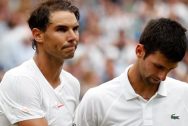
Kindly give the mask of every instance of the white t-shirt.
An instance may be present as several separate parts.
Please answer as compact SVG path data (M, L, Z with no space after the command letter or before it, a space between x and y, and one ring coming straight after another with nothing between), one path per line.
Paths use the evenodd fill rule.
M44 117L48 122L48 126L72 126L73 118L75 110L79 102L80 86L78 80L66 71L62 70L61 75L61 83L58 87L54 89L48 82L38 68L33 59L27 61L21 65L7 72L4 77L0 85L0 126L13 126L10 124L14 124L20 121L32 119L40 118Z
M127 77L128 67L125 72L118 77L112 80L97 87L91 89L86 93L76 111L74 122L75 122L76 126L188 126L188 84L179 81L168 77L167 76L166 80L161 83L159 88L155 95L148 101L144 100L142 97L135 93Z

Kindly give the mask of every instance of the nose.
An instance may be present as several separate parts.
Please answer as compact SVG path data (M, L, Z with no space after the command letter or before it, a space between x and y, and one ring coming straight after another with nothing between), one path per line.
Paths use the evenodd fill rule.
M159 73L159 76L160 80L164 81L165 80L168 73L168 72L163 71Z
M78 41L79 37L78 33L71 29L70 31L69 29L68 35L67 39L68 37L68 41L76 41L74 40Z

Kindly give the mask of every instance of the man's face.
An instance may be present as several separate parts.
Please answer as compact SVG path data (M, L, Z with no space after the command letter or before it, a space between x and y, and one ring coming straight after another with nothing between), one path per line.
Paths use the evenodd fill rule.
M142 80L143 80L145 84L149 84L151 85L155 84L159 84L160 82L165 80L168 73L177 66L177 63L174 63L167 59L163 54L158 51L157 51L154 53L150 54L146 57L144 58L145 53L143 48L143 55L139 57L138 62L138 67L140 76Z
M49 18L49 26L48 24L46 31L42 34L44 35L43 38L44 38L43 45L44 52L49 56L55 57L58 59L62 60L70 58L72 58L74 55L75 50L76 50L79 39L79 34L78 30L79 26L78 22L74 14L68 11L58 11L51 13L51 14Z

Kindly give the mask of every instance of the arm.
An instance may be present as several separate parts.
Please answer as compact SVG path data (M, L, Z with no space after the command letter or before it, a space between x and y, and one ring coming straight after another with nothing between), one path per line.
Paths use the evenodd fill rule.
M48 126L48 124L46 120L47 119L41 118L37 119L34 119L22 121L18 122L18 126Z

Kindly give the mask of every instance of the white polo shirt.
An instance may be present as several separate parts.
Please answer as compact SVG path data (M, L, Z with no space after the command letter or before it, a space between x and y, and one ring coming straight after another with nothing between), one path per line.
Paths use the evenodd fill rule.
M167 76L166 80L161 83L159 88L155 95L148 101L144 100L142 97L135 93L128 79L128 74L127 76L128 69L118 77L112 80L97 87L91 89L86 93L77 109L75 117L75 122L76 126L188 126L188 84L179 81L168 77Z
M0 85L0 126L8 126L11 124L15 124L20 121L39 118L45 118L48 122L48 126L72 126L73 118L75 110L79 102L80 87L78 80L66 71L62 70L61 75L61 83L58 87L54 89L48 82L38 68L33 59L27 61L20 66L13 69L7 72L4 77Z

